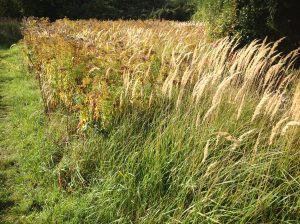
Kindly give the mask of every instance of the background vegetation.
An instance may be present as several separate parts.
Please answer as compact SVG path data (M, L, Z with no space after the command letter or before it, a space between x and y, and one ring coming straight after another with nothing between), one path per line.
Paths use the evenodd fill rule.
M36 0L2 0L0 7L0 16L19 17L25 16L48 17L54 20L55 19L67 17L73 19L85 19L89 18L106 19L134 19L159 18L178 20L188 20L194 12L195 8L193 4L192 0L147 0L143 1L135 0L87 0L89 1L81 0L72 0L68 1L58 0L46 0L42 1Z
M296 0L269 0L265 1L255 0L158 0L144 0L146 1L132 0L128 1L122 0L87 0L89 1L77 0L66 1L58 0L1 0L0 5L0 17L6 17L21 18L25 16L48 17L52 20L67 17L71 19L86 19L90 18L105 19L147 19L151 18L162 19L186 21L192 19L205 22L210 36L215 38L227 36L240 36L242 45L256 38L263 39L267 36L271 42L282 37L287 37L281 49L287 51L296 48L300 42L300 16L298 12L300 7L300 2Z
M197 11L194 16L195 21L196 20L204 21L207 25L210 35L215 38L226 36L237 36L241 38L242 43L246 43L254 39L263 39L266 37L272 41L276 40L282 37L287 37L284 47L281 49L289 50L300 46L300 31L298 27L300 27L300 13L299 15L300 2L296 0L287 0L283 1L279 0L269 0L265 1L255 0L217 0L213 1L207 0L199 0Z
M19 20L13 19L4 18L0 19L0 44L2 47L6 46L6 47L11 45L14 43L15 43L22 38L21 28L21 24Z

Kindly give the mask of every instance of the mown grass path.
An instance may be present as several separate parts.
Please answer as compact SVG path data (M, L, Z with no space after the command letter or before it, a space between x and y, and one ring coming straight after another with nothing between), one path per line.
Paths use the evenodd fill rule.
M38 84L35 80L33 75L29 74L25 59L26 59L22 44L17 44L10 48L0 48L0 224L31 223L65 223L57 221L52 209L63 196L56 184L56 172L52 169L50 169L48 164L51 159L52 152L55 152L55 147L47 139L46 135L48 128L48 118L44 113L42 100ZM56 211L61 211L60 206ZM48 200L49 205L44 202Z
M39 102L38 91L34 86L33 79L27 75L23 60L24 59L21 48L19 44L7 49L4 48L0 49L0 134L0 215L0 223L20 223L19 221L22 214L19 201L23 197L19 195L17 189L20 184L20 171L18 163L19 159L18 154L19 147L22 139L26 138L26 132L24 136L20 136L20 132L16 131L22 129L22 124L20 121L20 117L28 117L32 110L27 110L29 109Z
M12 108L7 99L7 95L5 91L10 82L14 82L14 77L10 76L15 72L9 69L11 60L14 54L9 51L4 49L0 51L0 122L0 130L1 134L0 139L0 222L13 222L12 209L15 204L15 200L13 196L12 183L15 176L17 172L17 168L15 160L16 155L15 151L7 147L6 142L6 131L9 113L9 110Z

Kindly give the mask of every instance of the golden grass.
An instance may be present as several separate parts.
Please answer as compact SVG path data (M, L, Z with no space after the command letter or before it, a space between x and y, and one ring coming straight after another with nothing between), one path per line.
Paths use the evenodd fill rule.
M221 116L218 111L224 101L229 100L236 111L236 118L240 119L243 113L243 109L249 100L255 101L256 105L252 117L252 123L263 117L274 124L270 137L271 145L283 124L289 121L283 129L283 134L292 126L297 126L300 118L299 113L300 85L292 92L292 86L298 84L297 73L293 72L293 64L299 53L299 49L292 52L288 56L283 56L276 50L281 40L274 43L261 42L257 40L242 48L238 49L239 40L226 38L213 42L208 41L205 37L202 24L148 21L110 21L100 22L95 20L79 21L59 20L53 24L43 20L27 19L25 23L25 40L30 65L37 75L47 111L52 112L58 105L62 105L70 111L79 113L79 125L81 129L92 123L97 122L104 128L109 125L113 116L121 111L124 105L130 104L138 109L146 109L152 106L154 102L160 99L164 99L174 103L177 109L181 108L182 102L190 101L191 108L200 107L204 99L211 103L203 117L197 116L197 125L201 122L207 122L217 116ZM235 140L236 144L242 140ZM243 135L239 138L247 137Z

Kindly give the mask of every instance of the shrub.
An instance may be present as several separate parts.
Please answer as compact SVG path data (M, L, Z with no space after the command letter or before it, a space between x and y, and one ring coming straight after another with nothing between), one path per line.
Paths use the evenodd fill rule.
M262 1L258 0L198 0L198 9L194 16L194 20L199 20L205 22L207 25L210 36L214 37L227 36L234 36L236 35L241 38L242 43L246 43L256 38L263 39L268 36L269 40L274 40L284 36L289 37L285 47L291 48L299 47L300 35L300 31L295 27L299 27L300 16L297 10L300 5L300 1L290 0L285 1L275 0Z
M0 18L3 17L9 17L18 18L22 16L23 10L22 5L23 7L22 1L20 0L1 0L0 3Z
M0 18L0 44L3 45L10 45L16 42L22 38L21 27L21 22L15 19L4 18Z
M229 0L218 0L214 1L208 0L198 0L198 9L193 16L194 20L198 20L206 23L206 28L208 32L211 37L216 38L232 35L234 31L233 30L233 26L235 18L234 14L233 5L233 1Z

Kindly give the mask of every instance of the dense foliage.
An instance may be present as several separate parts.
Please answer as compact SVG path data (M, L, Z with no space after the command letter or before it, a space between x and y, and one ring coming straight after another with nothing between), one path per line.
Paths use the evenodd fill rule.
M268 36L270 41L286 36L287 38L287 46L290 48L294 48L300 45L300 16L299 12L300 6L300 1L296 0L270 0L266 1L256 0L198 0L198 9L194 17L194 19L206 22L208 30L213 37L232 36L238 35L244 43L248 42L256 38L263 39Z
M5 46L9 46L14 43L15 43L22 38L21 30L21 26L20 21L13 19L0 19L0 45Z
M47 17L54 19L67 17L73 19L85 19L89 18L106 19L131 19L160 18L178 20L188 20L194 12L195 6L192 0L146 0L142 1L138 0L87 0L72 0L68 1L58 0L46 0L42 1L38 0L3 0L0 4L0 16L5 16L15 17L26 16Z

